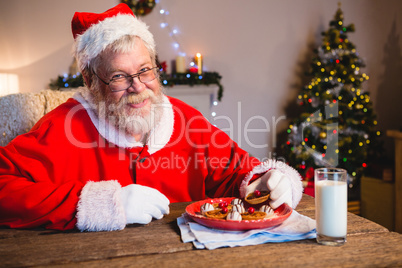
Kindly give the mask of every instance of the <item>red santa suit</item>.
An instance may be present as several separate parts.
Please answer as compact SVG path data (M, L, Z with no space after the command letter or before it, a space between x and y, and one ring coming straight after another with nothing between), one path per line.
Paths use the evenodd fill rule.
M146 144L139 143L134 138L127 135L93 110L84 95L77 95L46 115L27 133L16 138L5 147L0 147L0 225L16 228L27 228L41 226L48 228L64 230L74 228L93 231L123 229L127 221L121 198L122 187L133 184L137 184L157 189L172 202L201 200L207 197L243 196L250 181L255 177L273 168L281 170L292 182L292 205L296 206L301 197L302 188L299 174L293 169L283 164L270 161L261 164L257 159L251 157L244 151L223 132L213 126L196 110L176 99L164 97L162 120L150 131ZM156 54L154 39L145 23L135 18L131 9L122 3L100 14L81 12L76 12L72 21L72 30L74 38L74 54L81 71L87 68L91 60L95 58L111 44L127 35L139 37L146 45L151 56Z
M123 229L126 225L124 210L119 198L120 188L133 183L151 187L160 191L172 202L194 201L212 197L235 196L244 195L245 188L256 174L261 174L272 168L278 168L290 177L293 185L294 206L299 202L302 193L299 173L290 167L270 161L262 164L255 158L251 157L223 132L212 125L196 110L177 99L164 97L162 121L150 132L146 145L136 142L133 138L118 130L106 120L100 119L82 95L79 94L43 117L29 132L16 138L6 146L0 148L0 225L16 228L27 228L41 226L59 230L71 229L76 226L81 230L114 230Z

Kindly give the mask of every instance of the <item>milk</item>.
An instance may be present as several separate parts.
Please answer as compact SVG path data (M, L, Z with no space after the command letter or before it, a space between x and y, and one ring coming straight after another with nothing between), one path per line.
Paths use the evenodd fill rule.
M332 237L345 237L347 233L347 182L339 181L321 180L323 181L317 181L315 187L316 218L317 228L317 234Z

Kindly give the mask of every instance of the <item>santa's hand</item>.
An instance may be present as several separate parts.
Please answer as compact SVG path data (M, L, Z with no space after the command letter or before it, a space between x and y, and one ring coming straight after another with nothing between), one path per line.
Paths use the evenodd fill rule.
M135 184L132 184L125 187L121 188L121 200L125 211L126 219L127 224L137 223L144 224L151 222L152 218L161 219L164 214L169 214L169 201L166 196L161 193L157 190L153 188L148 187Z
M292 186L289 178L281 172L277 170L270 170L262 176L262 180L265 180L267 186L270 191L270 206L275 209L284 203L287 203L292 208Z
M284 203L287 203L292 208L292 186L289 178L284 174L278 170L271 169L247 187L247 193L253 192L257 189L261 191L268 190L270 191L270 205L274 210Z

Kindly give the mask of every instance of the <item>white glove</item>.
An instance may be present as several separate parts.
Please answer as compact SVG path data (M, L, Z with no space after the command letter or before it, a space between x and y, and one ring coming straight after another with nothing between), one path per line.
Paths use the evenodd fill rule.
M151 222L152 218L161 219L164 214L169 214L169 201L166 196L161 193L157 190L153 188L148 187L135 184L132 184L121 188L121 199L125 212L127 224L137 223L144 224Z
M292 186L289 178L281 172L279 170L271 169L259 178L250 184L247 188L246 197L250 193L255 191L257 189L261 191L270 190L270 205L274 210L284 203L287 203L292 208Z

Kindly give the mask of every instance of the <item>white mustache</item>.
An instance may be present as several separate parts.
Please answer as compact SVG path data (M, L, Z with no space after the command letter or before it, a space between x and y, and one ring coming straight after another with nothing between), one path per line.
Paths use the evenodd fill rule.
M141 103L147 99L150 98L154 97L153 91L149 90L146 90L138 94L133 93L121 100L122 103L129 104L137 104Z

